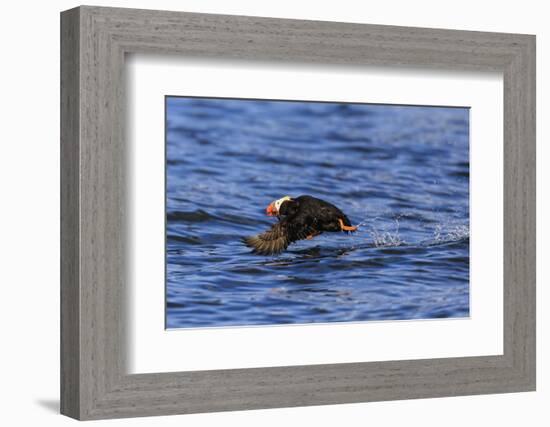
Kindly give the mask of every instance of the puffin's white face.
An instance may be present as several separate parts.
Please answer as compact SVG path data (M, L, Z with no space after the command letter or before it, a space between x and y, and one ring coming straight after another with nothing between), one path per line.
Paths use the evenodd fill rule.
M285 196L273 202L266 208L266 212L268 216L275 216L279 214L279 210L282 203L286 201L291 200L291 196Z
M279 199L274 202L275 203L275 207L278 212L282 203L284 202L291 199L289 196L284 196L283 198Z

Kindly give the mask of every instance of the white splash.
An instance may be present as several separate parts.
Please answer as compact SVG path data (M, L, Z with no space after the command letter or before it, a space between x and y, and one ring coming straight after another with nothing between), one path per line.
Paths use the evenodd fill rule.
M395 228L392 230L379 230L375 227L371 226L369 232L372 236L373 242L376 247L391 247L400 246L406 243L402 238L399 233L399 218L395 218ZM360 224L366 223L366 221L364 221ZM372 222L376 221L376 219Z
M433 243L442 243L458 241L469 237L469 225L465 224L459 224L449 225L448 224L446 228L443 224L437 224L434 231Z

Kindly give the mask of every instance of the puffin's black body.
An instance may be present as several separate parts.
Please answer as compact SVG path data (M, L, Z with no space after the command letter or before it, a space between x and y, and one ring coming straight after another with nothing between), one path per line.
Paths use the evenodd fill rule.
M284 250L293 242L303 239L310 239L324 232L339 232L343 231L350 232L355 231L358 227L353 227L349 219L339 208L328 202L308 195L303 195L296 198L290 198L282 203L276 213L280 221L273 225L270 230L258 235L245 238L244 242L257 253L264 255L278 254Z

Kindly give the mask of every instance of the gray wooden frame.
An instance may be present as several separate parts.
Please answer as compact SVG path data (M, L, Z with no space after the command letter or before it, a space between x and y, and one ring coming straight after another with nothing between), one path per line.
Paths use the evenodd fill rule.
M172 12L92 7L84 6L61 13L61 413L79 419L93 419L298 406L474 394L526 391L535 390L535 36L526 35L460 31ZM125 293L126 271L125 176L124 102L124 54L133 52L165 53L196 57L239 58L356 66L366 64L443 68L451 70L490 70L504 73L504 355L492 356L206 371L127 375L125 368Z

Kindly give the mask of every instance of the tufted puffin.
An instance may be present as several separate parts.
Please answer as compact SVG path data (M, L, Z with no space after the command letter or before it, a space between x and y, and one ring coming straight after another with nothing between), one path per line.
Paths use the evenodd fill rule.
M338 208L329 202L307 195L303 195L295 198L286 196L274 201L265 209L268 216L277 216L279 221L266 232L245 238L244 243L253 249L253 252L263 255L279 254L293 242L304 239L310 239L324 232L353 232L357 230L357 226L352 226L347 216Z

